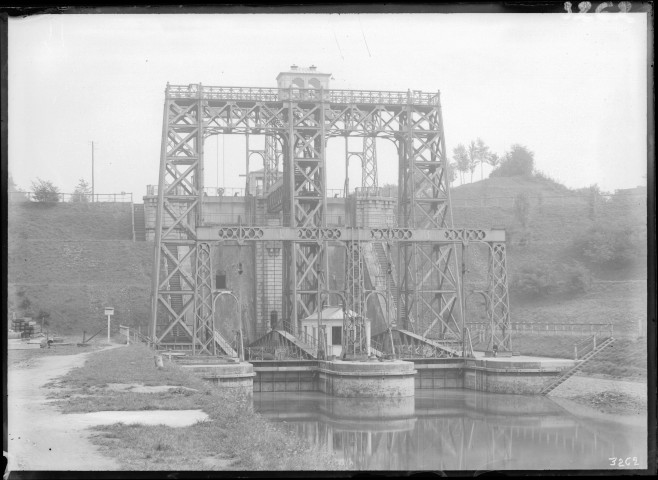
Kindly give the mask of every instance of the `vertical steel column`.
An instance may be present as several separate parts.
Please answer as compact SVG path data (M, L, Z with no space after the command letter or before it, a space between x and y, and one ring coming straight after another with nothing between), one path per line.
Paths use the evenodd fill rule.
M412 106L408 103L404 108L404 112L400 116L400 134L398 146L399 166L398 209L399 225L403 227L415 227L414 216L414 195L412 137ZM417 272L416 263L417 255L415 255L416 243L405 243L398 246L398 294L399 298L398 305L398 323L403 328L416 332L414 319L418 317L412 314L416 304L416 276Z
M215 334L213 312L212 283L212 267L211 244L203 242L197 244L196 253L196 270L195 275L196 281L195 310L195 316L193 338L193 355L201 354L217 355L216 344L214 340Z
M291 227L295 227L294 208L295 170L294 156L295 150L294 107L292 91L292 87L289 87L287 95L288 102L287 111L287 132L284 162L284 196L282 200L283 210L283 224ZM283 241L283 263L282 268L283 272L283 295L282 304L284 328L295 336L297 333L297 314L296 301L297 295L295 269L295 257L294 244L289 241Z
M488 350L492 349L494 344L497 345L499 351L504 351L508 352L512 351L508 287L506 264L506 248L504 243L489 243L489 310L490 320Z
M326 209L325 148L326 144L325 129L325 114L324 95L319 101L299 103L292 102L295 94L299 98L306 98L303 89L289 89L291 101L288 108L289 158L286 162L288 169L288 188L290 216L290 226L300 228L316 228L326 225L325 213ZM290 312L293 333L297 332L301 320L315 311L320 307L318 292L326 291L326 273L323 268L325 251L325 243L322 238L293 243L286 251L287 259L286 264L291 270L288 282L292 283L292 290L289 294Z
M417 228L451 228L450 209L447 175L447 158L445 154L444 136L438 94L434 103L420 106L410 94L404 126L404 153L401 163L403 169L404 189L402 193L408 200L401 198L404 224ZM413 301L413 305L406 304L407 314L413 312L416 332L425 337L458 340L462 337L460 308L459 273L453 244L428 244L414 243L412 248L405 248L405 276L401 288L407 301Z
M154 240L154 258L152 266L151 285L151 295L150 322L149 326L150 330L150 337L155 346L157 339L157 326L159 299L159 287L160 271L162 267L162 231L164 191L166 168L166 162L169 112L169 83L165 91L165 99L163 115L163 120L158 187L157 193L156 220Z
M192 85L189 93L182 97L171 95L168 85L166 92L156 219L155 248L152 282L151 334L155 344L168 343L167 337L170 333L187 335L189 343L193 344L193 330L185 320L197 301L196 281L193 275L191 259L196 257L196 227L202 219L201 203L203 192L203 127L201 99L202 85ZM163 319L158 319L158 309L162 306L166 315ZM163 264L167 267L163 280L160 270Z

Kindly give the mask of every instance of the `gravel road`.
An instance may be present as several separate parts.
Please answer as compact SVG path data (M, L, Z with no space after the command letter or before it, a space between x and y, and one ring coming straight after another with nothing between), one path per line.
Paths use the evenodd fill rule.
M45 398L49 391L44 385L54 379L64 375L73 368L82 366L85 360L93 351L80 354L42 357L32 363L26 368L8 369L8 437L9 467L13 470L50 470L54 471L71 470L83 471L94 470L117 470L121 467L116 461L100 454L97 448L88 439L91 432L85 430L88 425L69 421Z

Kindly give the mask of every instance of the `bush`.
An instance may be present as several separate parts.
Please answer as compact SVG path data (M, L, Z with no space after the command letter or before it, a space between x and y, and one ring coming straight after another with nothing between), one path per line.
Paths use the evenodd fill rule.
M644 258L642 254L646 249L645 239L641 232L633 232L617 226L609 225L597 225L591 228L582 236L574 241L574 249L577 256L590 265L605 268L618 268L633 265L639 257Z
M519 144L514 144L511 148L509 152L506 152L501 161L499 166L491 172L490 177L532 176L534 169L534 153L524 146Z
M37 180L32 182L32 188L34 199L38 202L59 202L59 189L52 182L43 180L37 177Z
M511 286L512 292L525 297L548 297L558 295L571 295L585 293L590 287L590 273L588 269L578 262L568 264L527 264L522 266L512 279Z

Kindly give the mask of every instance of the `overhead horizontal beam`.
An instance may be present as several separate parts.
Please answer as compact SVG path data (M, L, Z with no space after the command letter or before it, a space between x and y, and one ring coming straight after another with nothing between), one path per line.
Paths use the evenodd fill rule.
M236 241L240 243L247 241L288 241L304 243L309 243L326 241L397 242L448 243L489 242L505 242L505 230L467 229L426 229L404 228L376 228L328 227L324 228L310 227L243 226L209 227L196 227L197 240L213 242L222 241Z

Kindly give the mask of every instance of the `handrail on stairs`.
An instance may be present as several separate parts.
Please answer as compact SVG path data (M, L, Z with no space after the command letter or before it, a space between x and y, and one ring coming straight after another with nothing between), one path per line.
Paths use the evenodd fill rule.
M542 389L540 393L542 395L546 395L561 384L568 378L575 374L579 370L590 360L599 353L614 342L614 337L610 336L600 341L598 343L594 335L587 340L592 340L592 344L593 348L583 355L578 363L552 382Z

